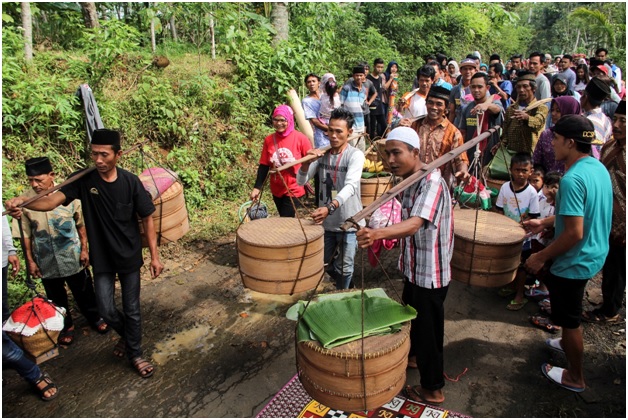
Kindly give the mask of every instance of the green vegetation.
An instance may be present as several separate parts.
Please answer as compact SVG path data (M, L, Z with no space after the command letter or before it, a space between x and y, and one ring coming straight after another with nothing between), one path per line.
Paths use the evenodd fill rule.
M292 87L304 96L303 76L310 72L335 74L342 81L356 62L380 57L400 63L400 90L410 89L416 70L427 55L441 52L459 59L478 49L485 60L495 51L503 57L540 50L552 53L584 52L590 55L597 46L604 45L620 67L625 61L625 3L290 3L289 39L274 43L275 30L269 14L273 3L95 3L99 26L91 29L83 20L81 9L90 3L32 3L34 59L26 62L19 3L3 3L2 50L2 136L3 201L24 192L23 161L30 156L49 155L61 179L89 162L85 160L85 128L81 104L75 93L80 83L91 85L105 126L123 131L126 148L148 138L143 154L135 152L124 158L122 165L138 173L148 166L163 165L176 171L183 180L193 230L185 239L209 238L232 231L237 224L237 208L249 198L263 137L271 131L269 115L275 106L285 101L285 92ZM151 63L155 56L167 56L171 64L163 69ZM156 51L151 50L151 21L155 29ZM212 58L212 33L217 57Z

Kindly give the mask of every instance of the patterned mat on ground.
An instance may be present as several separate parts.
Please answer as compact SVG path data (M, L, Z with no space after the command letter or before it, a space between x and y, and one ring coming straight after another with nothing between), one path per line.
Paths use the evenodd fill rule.
M440 407L428 405L410 400L400 395L396 397L390 402L375 410L364 412L346 412L329 408L312 399L301 385L297 375L295 375L273 398L260 412L256 417L261 418L379 418L418 418L422 417L437 418L451 417L456 418L466 418L467 416Z

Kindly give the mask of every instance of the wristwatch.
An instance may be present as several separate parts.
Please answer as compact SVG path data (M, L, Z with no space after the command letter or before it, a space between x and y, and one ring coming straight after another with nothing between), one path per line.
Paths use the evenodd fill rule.
M337 207L333 202L328 203L326 206L328 210L328 215L332 215L335 211L337 208Z

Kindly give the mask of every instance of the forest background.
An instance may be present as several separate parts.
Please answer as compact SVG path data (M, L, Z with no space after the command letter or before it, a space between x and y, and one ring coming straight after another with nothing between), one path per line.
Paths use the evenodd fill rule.
M590 57L602 45L626 75L626 3L564 3L560 2L518 3L379 3L373 2L351 3L65 3L2 3L2 200L21 194L28 188L23 163L28 157L49 156L60 181L73 171L88 165L84 116L79 98L75 94L80 84L87 83L92 88L105 127L119 129L124 133L123 149L148 139L143 154L136 152L124 157L122 166L138 174L147 167L163 165L176 171L183 181L192 230L183 240L208 239L233 231L239 221L237 213L252 188L263 138L271 132L270 115L275 106L285 102L287 89L296 88L302 98L306 93L303 81L305 74L333 72L340 82L350 76L351 68L360 60L371 64L376 57L400 63L400 91L407 91L426 56L441 52L459 61L468 54L479 50L485 63L491 53L499 53L504 61L512 55L539 51L552 54L583 53Z

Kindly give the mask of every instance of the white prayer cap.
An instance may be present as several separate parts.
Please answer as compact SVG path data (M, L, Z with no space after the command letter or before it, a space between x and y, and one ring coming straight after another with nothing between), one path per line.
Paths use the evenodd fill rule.
M398 127L389 132L387 137L387 141L394 140L404 142L417 149L421 148L420 147L418 135L415 130L409 127Z

